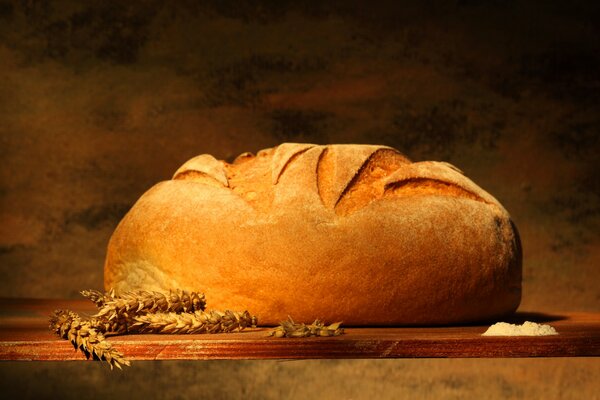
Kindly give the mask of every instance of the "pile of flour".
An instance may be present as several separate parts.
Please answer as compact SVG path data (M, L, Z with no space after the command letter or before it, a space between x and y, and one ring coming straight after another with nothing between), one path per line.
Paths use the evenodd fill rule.
M535 336L558 335L557 331L552 326L534 323L535 322L526 321L522 325L518 325L502 322L497 323L489 327L486 332L481 335L486 336Z

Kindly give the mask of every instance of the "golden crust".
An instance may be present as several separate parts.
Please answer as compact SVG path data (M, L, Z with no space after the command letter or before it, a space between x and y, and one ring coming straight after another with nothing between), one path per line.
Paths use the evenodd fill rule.
M178 288L203 291L211 308L247 309L258 316L261 324L275 324L289 315L302 322L318 318L328 321L344 320L348 325L445 324L495 318L514 311L521 300L521 255L518 234L505 209L491 196L448 163L428 162L413 163L394 149L384 146L284 144L276 148L263 150L255 156L247 154L230 164L205 156L196 157L177 170L174 180L159 183L142 196L121 222L110 240L105 267L105 287L118 290Z

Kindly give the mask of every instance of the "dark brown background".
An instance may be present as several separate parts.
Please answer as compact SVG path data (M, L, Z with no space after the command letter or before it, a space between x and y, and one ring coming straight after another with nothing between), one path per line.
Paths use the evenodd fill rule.
M0 296L33 297L77 297L79 289L102 287L102 264L108 238L119 220L140 195L157 181L168 179L179 165L196 154L207 153L229 160L242 151L255 151L287 141L326 143L379 143L397 147L415 160L446 160L456 165L506 206L520 230L524 248L523 309L534 311L567 310L600 311L600 181L598 177L600 141L600 11L594 2L441 1L369 2L236 1L180 2L136 1L66 2L26 0L0 3ZM160 387L172 396L210 393L210 397L306 397L316 389L327 397L397 397L401 395L496 398L519 397L593 398L600 390L599 360L437 360L270 362L138 363L125 374L108 374L96 364L0 364L3 382L15 381L9 390L23 389L33 379L41 384L25 390L67 393L67 397L90 391L103 398L109 393L125 393L129 385L140 386L135 393L152 395ZM177 384L166 390L169 380Z

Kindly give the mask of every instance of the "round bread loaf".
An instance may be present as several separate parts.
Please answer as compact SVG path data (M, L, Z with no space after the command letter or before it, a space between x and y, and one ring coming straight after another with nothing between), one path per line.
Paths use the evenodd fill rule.
M172 180L159 183L142 196L119 224L109 243L104 273L106 289L124 290L178 288L205 292L209 308L247 310L258 316L260 325L272 325L291 316L297 321L310 322L317 317L328 322L341 321L348 325L414 325L459 323L497 318L515 311L521 298L521 250L517 231L507 212L496 199L465 177L459 169L445 162L412 162L396 150L383 146L361 145L326 145L286 143L277 147L240 155L231 165L205 154L191 159L176 172Z

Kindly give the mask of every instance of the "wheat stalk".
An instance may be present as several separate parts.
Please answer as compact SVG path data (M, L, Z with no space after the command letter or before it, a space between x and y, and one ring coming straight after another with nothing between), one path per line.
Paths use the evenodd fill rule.
M138 315L133 317L133 323L129 328L130 332L149 333L178 334L209 333L231 332L240 331L249 326L256 326L257 322L256 317L250 315L249 311L237 312L227 310L223 312L214 310L208 311L196 311L192 313L151 313L143 315Z
M62 338L69 340L76 349L80 349L88 358L107 361L112 368L131 364L106 341L105 335L132 333L165 333L176 334L231 332L240 331L249 326L256 326L257 320L246 311L242 312L227 311L223 312L215 310L204 312L205 300L203 293L178 291L160 292L139 290L127 292L117 295L112 291L105 293L95 290L85 290L80 293L97 305L99 311L86 321L77 314L67 310L56 310L50 320L50 328Z
M77 314L67 310L56 310L50 319L50 328L62 338L70 341L76 349L80 349L87 357L108 362L111 368L115 366L121 369L123 364L129 366L130 362L107 341L104 336L131 333L192 334L197 333L219 333L238 332L248 327L257 325L257 319L248 312L205 310L205 294L180 290L165 292L138 290L126 292L116 295L113 290L105 293L95 290L85 290L80 293L97 305L99 311L86 321ZM289 316L287 321L282 321L279 326L270 332L270 336L280 337L337 336L342 334L341 322L326 325L317 319L310 325L295 323Z
M340 335L344 333L344 329L340 327L342 322L337 322L327 326L322 322L317 319L312 324L308 325L301 323L295 323L289 315L288 320L279 322L281 324L269 333L269 336L297 338L313 336L319 336L323 337L336 336Z
M98 321L82 320L80 316L72 311L64 310L55 310L50 319L50 329L57 333L61 338L69 340L75 348L81 350L89 360L90 355L96 360L101 360L105 361L110 365L111 369L115 366L122 370L121 364L129 366L130 362L124 358L122 354L111 346L101 331L93 324Z

